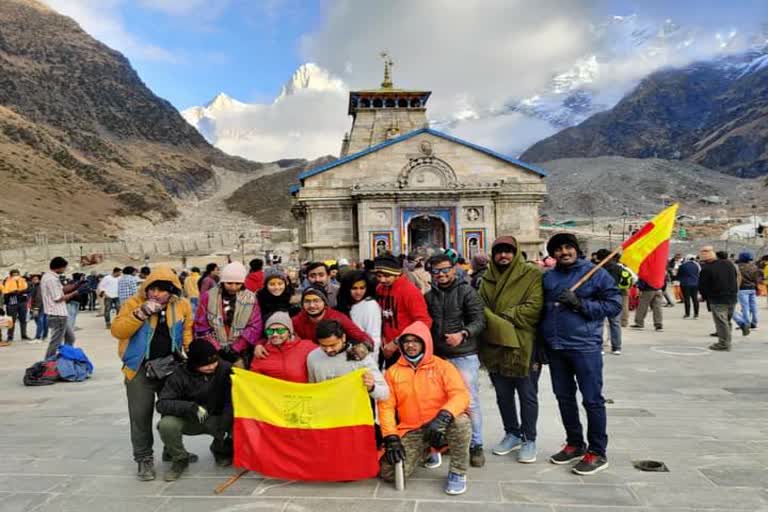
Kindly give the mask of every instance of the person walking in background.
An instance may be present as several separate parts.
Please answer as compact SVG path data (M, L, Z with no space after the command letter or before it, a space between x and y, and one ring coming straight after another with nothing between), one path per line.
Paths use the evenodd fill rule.
M637 329L644 329L644 321L648 311L649 307L652 309L654 326L656 331L661 331L663 327L662 301L664 300L661 290L653 287L641 279L637 281L637 286L640 291L639 304L635 314L635 322L631 327Z
M734 319L740 327L747 326L751 329L756 329L758 324L758 315L757 300L756 296L758 284L762 282L763 277L760 271L753 261L753 254L747 251L743 251L739 255L737 262L737 266L741 276L741 281L738 293L738 300L740 308L739 312L735 313Z
M120 307L131 297L137 293L138 289L138 280L135 275L136 269L130 265L123 268L122 274L118 280L118 296Z
M29 292L29 307L30 315L35 323L36 328L33 343L41 343L48 335L47 316L44 310L42 296L42 292L40 284L41 276L36 274L30 275Z
M19 269L13 269L0 286L2 287L3 302L5 306L6 314L12 319L13 325L7 330L7 341L12 343L17 323L19 325L20 335L22 340L29 340L27 333L27 319L28 283L20 274Z
M691 313L693 313L693 318L697 319L699 315L699 301L698 297L699 291L699 277L701 268L694 255L687 255L684 262L677 268L677 279L680 283L681 291L683 298L685 312L683 318L691 318Z
M192 308L193 314L196 312L198 307L200 294L198 286L201 276L199 267L192 267L189 274L183 283L184 291L183 289L184 295L190 302Z
M732 342L731 337L731 322L738 296L738 279L737 268L730 260L717 258L712 246L703 246L700 251L700 258L702 262L702 267L699 278L699 290L708 303L714 320L718 342L709 346L709 350L720 351L730 351ZM745 324L741 326L743 335L749 334L749 326Z
M110 275L106 275L99 283L98 291L98 295L103 298L104 304L104 315L106 328L111 328L111 312L113 308L118 313L120 308L118 293L118 288L119 278L122 272L121 268L115 267Z
M75 345L75 336L72 328L69 324L66 301L78 294L78 289L69 285L64 288L59 277L65 273L68 263L64 258L54 257L49 264L49 271L44 273L41 282L41 292L44 311L47 315L48 323L50 330L50 340L45 355L45 359L55 355L62 342L68 345Z
M68 321L73 331L80 329L76 327L76 322L78 314L82 306L87 302L88 284L83 273L73 273L71 278L67 284L77 290L78 293L67 300Z
M622 340L621 321L623 314L623 306L622 311L614 317L608 317L610 343L612 355L620 355L622 350ZM619 264L619 255L615 255L610 261L602 267L611 275L620 291L622 293L622 285L626 283L627 275L629 271ZM597 253L598 262L602 261L610 255L610 251L606 249L599 249Z

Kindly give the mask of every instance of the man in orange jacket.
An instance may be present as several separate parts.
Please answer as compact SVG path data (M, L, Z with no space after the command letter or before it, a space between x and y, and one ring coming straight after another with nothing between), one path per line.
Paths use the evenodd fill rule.
M380 462L382 480L394 481L394 466L403 460L405 478L409 476L417 466L425 461L431 448L439 449L447 445L451 453L448 479L444 489L447 494L455 495L467 492L466 473L469 463L469 450L472 432L471 422L466 412L470 403L470 395L458 370L450 363L433 355L433 344L429 327L420 320L405 328L397 340L401 355L395 364L386 371L385 378L390 389L389 398L379 403L379 418L386 451Z

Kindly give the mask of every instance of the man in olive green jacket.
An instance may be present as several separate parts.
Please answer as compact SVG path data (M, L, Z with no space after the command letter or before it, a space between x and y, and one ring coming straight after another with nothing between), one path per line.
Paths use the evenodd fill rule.
M542 273L537 267L526 262L515 238L511 236L503 236L494 241L492 248L492 257L480 287L480 296L484 303L487 323L486 331L481 337L479 349L480 360L487 369L496 392L497 400L506 435L492 451L496 455L504 455L519 449L517 460L523 463L535 463L537 450L535 442L538 413L538 381L540 373L540 365L534 358L536 332L543 305ZM518 418L515 400L516 392L520 402L520 418Z

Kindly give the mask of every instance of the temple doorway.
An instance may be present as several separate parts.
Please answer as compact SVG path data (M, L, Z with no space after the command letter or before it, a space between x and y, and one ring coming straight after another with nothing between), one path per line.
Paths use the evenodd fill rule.
M428 256L446 248L446 226L443 220L437 216L421 215L411 219L408 225L408 253L424 256Z

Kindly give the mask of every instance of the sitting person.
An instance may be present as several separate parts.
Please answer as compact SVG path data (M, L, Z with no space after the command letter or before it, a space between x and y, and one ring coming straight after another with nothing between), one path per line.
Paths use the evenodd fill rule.
M472 429L471 422L466 412L470 404L470 395L458 370L450 363L433 355L433 344L429 327L422 322L418 321L405 328L397 340L401 355L395 364L387 369L385 377L391 391L388 399L379 403L379 418L386 452L381 459L381 478L387 481L393 481L395 476L395 464L404 460L403 469L406 478L429 457L430 448L440 449L447 445L450 452L450 468L444 492L453 495L463 494L467 490L466 473L469 464Z
M233 262L224 267L221 272L219 284L202 293L200 299L200 303L195 315L194 328L195 336L206 339L218 350L221 357L238 367L245 368L250 352L262 334L262 321L260 309L254 293L244 288L246 269L240 262Z
M293 382L308 383L307 360L308 355L317 348L316 344L309 340L303 340L295 336L292 321L287 312L275 312L265 322L265 329L266 343L258 345L250 367L252 371L274 378Z
M176 481L191 463L197 460L196 456L187 452L183 444L183 435L194 435L209 434L214 438L210 448L218 466L231 466L233 453L232 436L233 412L231 394L231 364L219 358L216 348L207 341L198 338L191 343L187 352L186 364L181 365L167 378L156 405L157 411L163 416L157 426L164 445L164 452L171 458L172 466L164 475L165 481Z
M375 400L383 400L389 397L389 388L376 363L370 355L364 344L354 342L348 338L341 324L335 320L322 320L317 327L317 332L319 348L310 353L307 359L309 382L321 382L345 375L359 368L366 368L370 370L363 375L363 382L368 390L370 397Z
M373 339L347 316L329 306L327 297L322 289L314 286L309 286L302 293L301 305L302 311L292 319L297 336L302 339L307 339L317 342L318 338L316 330L318 323L323 320L334 320L338 322L349 339L365 344L370 352L374 349Z

